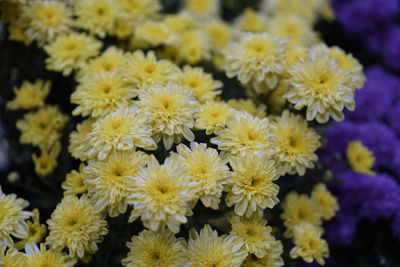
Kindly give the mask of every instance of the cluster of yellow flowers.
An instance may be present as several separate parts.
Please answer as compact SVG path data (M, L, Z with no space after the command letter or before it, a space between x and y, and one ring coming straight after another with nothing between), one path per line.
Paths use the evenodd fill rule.
M219 18L220 2L216 0L187 0L178 14L162 14L160 1L154 0L4 1L0 2L2 20L8 23L9 39L27 44L35 43L46 52L45 68L74 78L77 84L71 95L72 115L84 118L69 136L69 151L72 157L81 161L80 170L72 170L63 182L64 196L47 222L48 234L45 225L40 224L37 209L32 213L24 210L29 204L13 195L0 194L0 264L7 266L73 266L78 260L89 262L108 231L107 217L115 217L130 211L129 223L140 219L145 229L126 243L130 253L122 261L123 266L253 266L276 267L283 266L283 247L264 217L264 212L279 203L277 179L285 174L302 176L318 162L316 151L321 145L320 137L308 121L325 123L330 119L343 120L343 108L354 109L354 91L362 86L365 79L358 61L337 47L326 47L312 27L319 16L332 17L328 0L264 0L259 12L249 8L230 24ZM58 107L45 104L44 100L50 91L50 83L38 79L34 84L27 81L14 90L15 98L6 104L9 109L32 110L16 123L21 133L20 142L40 148L40 156L33 155L36 173L41 176L49 175L57 166L57 157L61 150L60 137L68 118ZM287 229L285 237L292 238L295 246L290 253L291 257L322 264L329 253L328 245L322 238L321 221L333 218L338 208L336 199L323 184L317 184L309 197L292 192L286 196L281 217ZM199 232L192 228L187 234L188 240L175 236L193 213L196 204L221 212L231 230L221 236L207 224ZM224 84L215 78L207 70L216 70L236 79L245 89L248 99L222 100L221 95ZM107 45L101 40L107 36L113 37L118 45ZM305 111L305 117L292 109Z

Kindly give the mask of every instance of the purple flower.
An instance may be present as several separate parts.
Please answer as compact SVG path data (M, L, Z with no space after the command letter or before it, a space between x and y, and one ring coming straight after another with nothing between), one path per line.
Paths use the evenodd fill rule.
M354 112L346 112L346 118L355 121L368 121L380 119L390 108L392 102L394 89L395 85L393 83L393 77L377 65L366 70L366 74L367 80L364 86L361 90L357 90L355 94L356 108Z
M386 64L392 68L397 71L400 71L400 27L397 27L392 29L387 39L386 40L385 45L383 51L383 55L385 63Z
M343 213L339 212L336 217L332 220L327 222L324 226L325 232L324 236L330 244L338 245L342 245L346 246L351 244L355 234L357 226L358 220L356 216Z
M387 120L388 124L397 136L398 137L400 138L400 121L399 117L400 113L400 102L399 102L391 108L389 113L387 115ZM400 160L398 163L400 164ZM399 164L398 166L400 166Z

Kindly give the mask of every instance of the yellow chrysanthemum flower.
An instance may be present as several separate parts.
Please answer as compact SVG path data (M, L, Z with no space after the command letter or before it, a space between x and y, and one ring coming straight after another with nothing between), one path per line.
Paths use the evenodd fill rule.
M68 117L60 112L58 106L45 106L37 110L32 112L26 113L22 119L18 120L16 124L18 129L21 131L20 142L23 144L31 144L45 150L49 149L52 146L60 139L61 135L61 131L68 120Z
M40 156L35 155L37 154L32 154L32 159L34 163L35 167L35 173L38 175L43 177L48 175L52 173L58 165L57 160L58 156L61 151L61 144L58 140L49 150L41 150L40 152Z
M176 80L177 83L190 91L193 91L194 95L199 102L203 103L206 101L216 99L214 98L222 92L218 89L223 86L222 82L214 80L211 74L207 73L200 67L193 67L185 65L182 72L178 76Z
M284 235L288 238L293 236L294 227L304 222L308 222L312 224L317 226L321 225L321 214L319 213L317 203L315 202L305 194L300 194L300 195L295 192L290 192L285 198L284 202L282 204L283 211L280 217L283 221L284 224L287 229Z
M194 126L194 121L193 116L198 110L198 103L194 98L191 92L172 82L168 82L165 86L157 85L146 90L140 90L137 105L141 108L140 111L151 124L153 128L154 137L157 143L162 139L166 149L170 149L174 141L179 141L182 135L189 141L194 141L194 135L191 130Z
M242 267L280 267L284 265L284 264L283 260L281 256L283 253L283 247L281 242L276 240L272 241L270 241L270 245L267 249L267 253L264 257L260 258L259 258L254 255L249 255L246 259L242 265Z
M177 43L179 39L174 33L172 29L170 28L168 24L163 21L155 21L149 20L140 24L135 27L135 40L140 42L144 42L149 44L153 47L164 45L169 45Z
M102 44L94 38L82 33L70 33L68 34L62 34L57 36L54 41L43 47L47 54L50 56L45 60L47 69L60 72L65 76L70 75L73 70L77 70L86 60L90 58L98 55Z
M205 30L208 35L210 40L211 40L212 46L215 50L218 50L223 48L230 43L233 39L233 34L230 27L229 26L226 22L218 20L215 20L210 22L205 26Z
M265 84L270 88L275 88L278 82L278 76L283 72L285 65L285 53L287 40L283 38L271 35L267 33L258 34L248 33L244 33L239 42L233 43L227 48L226 55L226 73L228 77L237 77L240 82L244 84L250 83L261 83Z
M147 230L143 230L138 236L132 236L131 242L127 242L127 246L129 249L128 256L121 261L123 266L132 267L158 266L159 267L177 267L184 266L185 260L185 242L182 238L177 239L171 231L167 230L163 230L159 232L155 232Z
M272 228L266 225L267 221L257 214L253 214L252 216L248 218L239 216L233 214L227 218L231 224L232 229L230 233L231 236L237 236L244 244L244 249L250 254L254 254L256 257L261 258L265 257L267 255L275 240L271 233Z
M0 246L0 266L7 267L13 267L26 266L26 260L25 255L14 248L10 248L8 249L4 246Z
M122 66L121 71L123 81L133 88L145 89L153 86L157 84L164 84L168 81L175 80L177 75L180 71L178 67L170 61L166 60L157 60L153 51L148 52L146 56L140 49L132 54L127 53L126 58L126 63Z
M88 189L88 187L85 181L87 179L87 175L84 171L85 164L81 163L79 167L79 171L73 170L69 173L66 175L66 179L65 180L62 184L61 186L64 190L64 196L70 195L74 196L75 195L79 195L87 193Z
M238 30L246 32L260 33L265 32L268 28L268 22L267 18L263 13L259 13L254 10L250 8L246 8L243 13L243 14L238 17L235 21L234 23Z
M322 219L327 220L329 220L334 217L336 213L339 209L339 205L337 199L327 188L324 183L320 183L315 186L314 187L311 193L312 200L316 202L318 211L321 215Z
M310 223L304 222L294 227L294 239L293 239L295 246L290 252L290 258L297 258L301 257L305 262L310 263L314 261L314 259L321 265L325 264L324 258L329 257L329 250L327 242L321 238L323 231L321 228Z
M177 145L177 151L180 157L181 164L185 166L187 174L193 182L198 183L197 195L205 207L210 207L213 209L217 210L222 194L223 188L228 182L228 178L231 174L226 164L227 162L222 160L219 156L217 150L212 148L207 148L207 145L203 143L199 144L191 141L190 148L183 144Z
M133 34L133 24L131 20L124 18L118 18L113 29L112 34L116 36L118 39L125 40L132 36Z
M110 46L99 56L95 58L89 60L88 62L81 66L81 68L77 74L77 80L83 80L91 76L96 75L100 73L111 73L118 72L121 66L124 64L125 60L124 54L122 50L120 50L114 46Z
M353 141L349 142L347 147L346 154L347 161L352 169L356 172L362 173L370 175L374 175L375 173L372 169L374 165L375 161L375 157L372 151L371 151L359 141Z
M95 209L101 211L105 210L109 215L111 217L115 217L126 212L127 208L127 199L129 195L128 187L131 182L130 176L134 176L138 173L139 169L145 166L146 162L148 156L143 152L139 151L129 150L130 151L115 152L111 153L105 160L98 160L90 161L88 165L85 168L85 184L87 184L88 194L93 201Z
M205 130L207 135L214 133L215 129L224 128L227 122L232 115L233 117L234 111L224 102L219 102L209 101L199 106L199 111L195 115L196 119L195 124L195 129Z
M353 75L347 71L340 69L337 61L333 59L326 54L318 53L312 50L308 56L296 64L290 66L289 71L291 87L286 96L289 102L294 104L295 109L299 110L305 107L307 108L306 118L310 121L315 119L320 123L326 123L330 117L337 121L343 120L344 116L342 111L344 107L350 110L355 110L354 91L355 88L349 87L353 80Z
M204 31L197 29L184 32L179 35L181 41L177 45L173 46L176 50L177 55L176 56L178 62L184 62L188 63L192 65L199 64L203 60L209 59L211 55L210 51L211 49L211 43L208 35Z
M44 106L44 100L47 96L50 90L51 85L51 81L44 81L38 78L33 84L28 81L24 81L20 87L21 88L14 87L13 90L15 94L15 98L7 102L7 108L12 110L19 109L31 109Z
M240 267L242 263L248 254L242 249L243 244L238 237L227 235L218 236L218 232L214 230L207 223L201 230L199 235L193 228L189 233L190 237L188 244L185 267L213 266L224 267Z
M132 150L136 147L140 147L151 151L157 147L154 141L151 137L152 133L152 129L146 117L141 115L143 111L139 111L135 108L125 108L123 109L119 109L108 114L104 117L95 122L92 126L92 131L87 136L86 142L89 144L88 157L92 159L96 157L101 160L106 158L112 151Z
M54 250L60 251L66 248L68 249L70 255L75 258L77 257L82 258L86 253L93 254L98 250L97 243L102 241L104 235L108 234L107 223L103 218L99 211L94 208L92 202L85 197L78 198L75 196L65 196L58 205L47 222L49 231L49 234L46 239L46 244L50 245Z
M101 72L96 75L92 75L91 77L84 80L75 90L71 95L71 103L78 105L71 113L75 116L81 115L85 117L90 116L95 118L99 117L103 117L112 111L121 108L125 108L133 104L132 98L136 97L137 93L133 90L127 87L125 83L122 81L120 76L116 73L101 73Z
M254 153L258 154L265 153L270 153L272 148L271 146L270 125L267 118L260 119L253 116L246 112L236 112L231 120L227 121L226 128L217 129L214 131L217 136L211 139L210 142L218 146L218 149L234 155L243 155L249 153Z
M286 16L278 15L274 17L268 21L268 31L269 33L277 36L290 38L289 39L288 47L299 45L308 46L314 44L318 41L318 37L315 31L314 31L310 22L295 14L293 14Z
M273 208L279 201L277 195L280 187L273 183L279 178L276 172L274 162L268 158L265 154L258 156L251 153L241 157L230 157L229 162L233 172L230 182L227 187L227 191L226 202L229 207L235 205L234 210L237 215L249 217L254 214L262 214L263 210L267 208Z
M68 256L64 253L51 249L47 249L45 244L41 243L39 248L36 244L31 242L25 245L26 266L33 267L41 267L45 266L54 267L71 267L76 264L76 260Z
M142 22L147 19L150 19L156 17L161 9L161 4L159 0L145 0L147 1L139 0L117 0L116 2L121 6L122 12L122 16L126 17L130 20L136 24Z
M3 193L0 186L0 241L2 244L0 247L1 249L3 246L12 248L14 246L14 242L12 236L17 238L22 239L26 238L28 234L28 226L25 220L32 216L31 212L26 211L22 210L30 205L27 201L17 197L15 194L11 194L7 195Z
M174 233L179 232L179 225L187 222L186 216L192 216L191 208L196 198L196 190L198 186L195 182L191 181L177 155L173 154L165 160L164 164L160 165L154 157L150 157L147 163L147 167L140 170L137 175L133 176L129 189L131 192L128 203L132 204L134 208L131 214L129 221L133 221L140 217L145 227L157 232L166 226Z
M23 247L24 249L25 244L30 242L39 243L43 240L47 232L47 230L46 225L42 224L40 224L39 211L38 209L34 209L32 212L32 217L30 221L27 221L28 229L28 233L27 237L20 241L16 243L15 244L15 248L19 249L20 251Z
M274 157L276 161L276 165L278 172L282 176L287 173L292 175L296 173L302 177L305 173L306 168L314 168L314 163L318 161L318 157L315 152L321 145L319 136L313 128L308 127L307 122L302 116L293 114L286 110L285 109L281 116L276 118L271 124L271 132L274 138L273 144L274 150Z
M76 125L76 131L71 132L69 138L69 144L68 151L70 152L71 156L82 161L86 161L88 158L88 154L89 146L87 141L86 143L86 137L87 139L88 135L92 130L92 126L95 121L94 119L90 118Z
M196 27L197 22L193 17L188 14L184 12L179 12L181 13L173 14L167 14L163 17L165 22L168 26L174 33L175 34L180 34L193 29Z
M261 119L266 117L266 111L267 107L263 104L256 105L251 99L230 99L227 103L228 105L238 111L243 111L247 112L253 116Z
M352 75L352 79L348 81L348 86L358 89L362 87L366 79L365 75L363 73L363 68L359 61L350 54L346 54L342 49L336 46L332 47L329 47L324 44L320 44L313 47L312 48L315 53L320 54L327 54L338 63L338 69L343 70L348 72Z
M72 13L65 3L58 1L33 1L26 5L21 7L22 14L19 19L22 26L26 29L25 33L30 39L38 41L41 46L46 42L52 41L57 35L64 34L70 31L69 27L72 23Z
M8 28L8 32L9 32L8 36L8 40L13 41L25 43L23 44L27 46L29 45L34 41L27 35L26 34L26 28L22 27L18 22L13 21L9 24Z
M203 18L205 19L211 17L215 17L218 15L219 9L219 1L211 0L186 0L185 3L184 10L188 12L196 17Z
M81 0L74 2L73 6L75 14L77 18L75 22L75 26L87 30L92 34L98 35L99 37L104 38L108 32L108 34L112 33L114 27L120 11L118 4L117 6L113 0Z

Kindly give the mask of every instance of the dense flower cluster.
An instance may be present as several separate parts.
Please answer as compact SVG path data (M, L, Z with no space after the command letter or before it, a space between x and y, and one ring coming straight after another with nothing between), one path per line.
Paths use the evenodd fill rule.
M328 224L327 237L333 242L340 244L350 244L356 232L358 222L363 219L369 219L373 221L380 219L387 219L391 221L394 234L400 237L398 224L400 199L400 186L396 179L400 174L398 166L400 161L400 135L397 118L393 117L399 104L400 88L400 80L377 65L366 70L367 81L363 90L357 92L355 99L358 105L354 112L349 113L345 122L333 124L325 134L327 145L321 153L321 159L324 164L333 171L340 183L331 186L334 193L338 198L341 208L336 218ZM375 100L379 97L379 101Z
M62 78L71 80L70 108L70 118L57 106L46 103L46 97L55 91L50 82L39 79L34 82L25 81L13 90L16 97L7 103L7 109L29 110L16 122L21 144L30 145L41 153L32 155L36 173L45 181L57 167L60 153L75 160L79 169L69 170L62 182L63 196L44 225L40 223L38 210L26 211L29 202L0 192L0 262L6 266L72 266L79 262L89 262L95 257L101 243L112 231L112 221L127 215L126 230L133 225L139 228L127 243L128 253L120 262L125 266L218 266L225 267L248 266L280 267L284 265L283 250L288 250L288 261L300 258L308 263L315 261L322 265L329 256L329 247L323 236L323 221L331 220L339 209L338 202L320 178L308 194L288 193L279 185L281 176L291 176L292 181L308 174L318 163L317 151L323 144L317 127L331 120L340 121L353 109L365 80L361 65L356 58L337 47L326 46L312 27L319 17L332 18L332 13L328 1L264 0L258 11L248 8L231 23L222 20L220 2L215 0L186 0L177 14L161 13L161 3L157 0L115 0L39 1L1 1L2 19L8 26L8 39L43 49L45 68ZM400 156L389 159L379 138L398 140L385 126L376 125L377 136L361 137L357 134L345 153L353 169L371 175L379 164L393 164ZM241 90L248 98L226 99L230 84L236 84L234 90ZM67 149L61 142L65 129L71 129ZM281 245L282 234L294 244L291 249ZM286 229L280 232L269 218L282 222Z

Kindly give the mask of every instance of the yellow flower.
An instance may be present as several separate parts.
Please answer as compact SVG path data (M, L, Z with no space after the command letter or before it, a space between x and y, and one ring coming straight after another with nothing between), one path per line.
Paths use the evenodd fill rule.
M110 73L119 72L120 68L125 61L124 52L120 50L114 46L110 46L99 56L95 58L91 59L85 64L81 66L81 68L77 74L77 80L83 80L87 78L95 75L99 75L101 73Z
M125 18L120 18L116 21L112 34L113 34L118 38L123 40L127 39L131 36L133 35L133 26L131 21Z
M140 90L137 105L141 108L140 111L151 124L154 132L154 137L157 143L162 137L165 149L170 149L174 141L178 141L182 134L187 140L192 141L194 140L194 135L191 130L194 126L194 121L193 116L198 110L198 103L194 98L191 92L172 82L168 82L165 86L157 85L146 90Z
M221 49L231 42L233 38L233 34L231 31L231 29L227 23L223 21L217 20L215 20L210 22L205 26L205 30L208 35L214 49Z
M342 112L343 108L351 110L355 110L354 91L355 88L349 87L353 80L353 75L347 71L340 69L337 61L333 59L326 54L318 53L311 51L310 55L297 63L289 67L289 70L291 87L286 96L289 102L294 104L295 109L299 110L305 107L307 108L306 118L310 121L315 119L320 123L326 123L330 117L337 121L343 120L344 116Z
M205 130L207 135L213 134L215 130L220 128L224 128L228 120L233 114L233 110L224 102L219 102L209 101L199 106L199 111L195 115L196 119L195 124L196 129Z
M45 244L41 243L40 248L34 243L29 243L25 245L26 258L26 262L27 266L32 267L41 267L45 266L58 267L71 267L76 264L76 260L68 256L64 253L51 249L47 249Z
M47 150L52 146L60 139L61 135L61 131L68 119L68 117L60 112L58 106L45 106L36 111L25 114L23 118L17 121L17 128L21 131L20 142L23 144L31 144L37 146L43 150Z
M12 110L17 109L31 109L44 106L44 100L47 96L50 90L51 85L51 81L44 81L38 78L33 84L27 81L23 81L22 85L18 88L14 87L13 90L15 94L15 98L7 102L7 108Z
M197 17L202 18L214 17L218 15L219 9L219 1L211 0L186 0L185 3L184 10L188 11L188 12Z
M308 222L316 226L321 225L321 214L319 213L317 203L304 194L299 195L295 192L290 192L285 198L284 202L282 204L283 211L281 215L281 220L282 218L284 224L287 229L285 233L285 237L292 237L294 232L294 227L304 222Z
M362 87L366 79L365 75L363 73L363 68L359 61L350 54L346 54L342 49L336 46L332 47L329 47L324 44L320 44L311 48L316 52L314 53L327 54L338 63L338 69L343 70L348 72L352 75L352 79L348 81L348 86L354 88L358 89Z
M362 173L370 175L374 175L375 173L372 169L374 165L375 161L375 158L373 152L371 151L359 141L352 141L348 143L348 144L346 152L346 157L349 164L352 169L356 172Z
M318 39L316 32L314 31L310 22L299 16L295 14L291 14L286 16L278 15L274 17L268 21L268 32L271 34L282 37L286 37L290 38L288 45L289 47L293 46L298 45L308 46L317 43Z
M229 207L235 205L234 210L237 215L249 217L254 214L262 214L263 210L267 208L273 208L279 201L277 195L279 191L279 187L274 183L279 177L276 172L274 164L264 153L260 156L252 154L248 154L241 157L232 157L228 160L233 171L231 180L227 187L227 191L226 202Z
M321 238L323 232L321 228L314 225L310 223L304 222L294 227L294 239L293 239L295 246L290 252L290 258L296 258L301 257L305 262L310 263L315 259L320 265L324 265L325 263L324 257L325 258L329 257L329 250L327 242Z
M249 255L246 259L242 265L242 267L279 267L285 265L281 256L283 253L283 247L281 242L276 240L272 240L274 241L270 241L270 246L266 249L267 253L264 257L260 258L259 258L254 255Z
M132 54L127 53L126 57L126 61L121 70L122 78L128 85L134 88L145 89L153 86L157 84L164 84L168 81L175 80L177 75L180 71L178 67L170 61L166 60L157 60L153 51L148 52L146 56L140 49Z
M23 42L26 46L30 45L33 41L30 37L26 35L25 30L26 32L26 28L22 27L19 23L12 21L8 27L9 36L8 34L8 40L13 41L19 42Z
M130 151L115 152L111 153L105 160L94 160L89 162L88 166L85 167L85 183L88 189L88 194L93 201L95 210L108 212L110 217L115 217L126 212L127 206L127 199L129 195L128 187L131 182L130 176L134 176L138 173L139 169L145 166L146 162L148 156L143 152L139 151L129 150Z
M162 21L153 21L149 20L140 24L135 27L135 40L139 40L143 42L143 41L149 44L154 47L162 45L170 45L178 42L179 38L175 35L169 25Z
M266 226L267 222L262 216L255 214L248 218L235 215L231 214L233 216L228 216L228 219L231 224L232 229L230 233L231 236L237 236L244 244L244 249L250 254L254 254L256 257L261 258L266 257L275 240L271 233L272 227Z
M140 217L145 227L153 231L158 231L162 229L166 226L174 233L179 232L179 225L187 222L186 216L192 216L191 207L196 198L196 192L197 184L191 181L176 154L174 154L165 160L164 164L160 165L154 157L149 158L147 164L147 168L143 168L133 177L129 189L131 192L128 203L132 204L134 208L128 221L133 221Z
M189 233L190 237L188 242L187 257L185 266L190 267L207 267L211 266L226 267L240 267L247 254L242 248L243 244L238 237L227 235L218 236L218 233L207 224L201 230L199 235L193 228Z
M99 117L103 117L110 112L120 108L125 108L133 104L132 98L136 97L137 93L133 90L126 87L125 83L121 79L120 75L111 72L105 73L100 72L100 73L93 75L89 78L85 79L75 90L71 95L71 103L79 105L72 111L73 116L81 115L85 117L90 116L95 118Z
M32 220L27 222L28 226L28 233L27 237L20 241L15 244L15 248L19 249L20 251L23 247L24 249L25 244L30 242L39 243L43 240L47 232L47 230L46 225L42 224L40 224L39 211L38 209L34 209L32 212L33 214L31 219Z
M65 196L58 205L47 222L49 231L49 234L46 239L46 244L50 245L52 248L58 251L68 248L69 255L75 258L77 257L82 258L85 253L94 254L98 248L96 244L97 243L102 241L104 235L108 234L107 223L103 218L103 217L93 206L91 202L85 197L78 198L75 196Z
M30 205L27 201L17 197L15 194L11 194L7 195L2 192L0 187L0 241L2 244L0 248L3 246L8 247L13 247L14 243L12 236L17 238L22 239L26 238L28 234L28 226L25 220L32 216L31 212L26 211L22 210Z
M231 173L225 162L220 158L216 149L211 148L207 148L207 145L203 143L199 144L195 142L190 142L190 148L183 144L177 145L177 151L180 157L180 163L186 167L186 172L190 179L198 184L198 189L197 194L204 206L217 210L219 205L221 196L222 196L223 186L227 184Z
M161 9L161 4L159 0L145 0L147 1L139 0L117 0L116 2L121 6L122 12L121 16L126 16L130 20L136 24L144 21L144 20L153 18L158 15L158 13Z
M270 126L267 118L260 119L252 116L246 112L236 112L231 120L227 121L226 128L217 129L214 131L217 136L211 139L210 142L218 146L218 149L234 155L243 155L249 152L258 154L263 153L270 153L272 148L271 145L270 132L269 128Z
M287 40L280 37L270 35L267 33L258 34L248 33L244 33L239 42L233 43L227 48L226 55L226 73L228 77L237 77L240 82L244 84L251 83L261 83L265 84L270 88L276 87L278 80L278 76L283 72L285 65L285 53Z
M307 122L302 116L293 114L286 110L284 110L281 116L276 118L271 125L271 131L274 137L273 146L275 151L274 154L277 166L278 173L282 176L287 173L292 175L296 173L302 177L305 173L306 168L314 168L314 163L318 161L318 156L314 153L320 146L320 138L313 128L308 127Z
M168 14L164 16L164 20L165 22L168 26L174 33L175 34L180 34L193 29L196 26L197 22L193 17L188 14L184 12L179 12L181 13L173 14Z
M26 28L25 34L31 39L38 41L41 46L46 42L52 41L58 35L66 33L70 31L72 13L65 3L58 1L34 1L21 8L22 12L20 20L24 28Z
M44 46L44 49L49 56L45 61L47 69L49 70L61 72L65 76L70 75L73 70L79 69L81 65L85 63L85 61L92 57L97 56L101 47L101 43L94 38L82 33L71 33L67 34L62 34L57 36L54 41Z
M99 37L104 38L107 33L112 33L117 18L118 18L120 10L118 4L117 6L113 0L81 0L75 2L73 7L77 18L75 25L80 28L87 30L92 34L98 35Z
M179 43L175 47L177 51L177 58L178 62L186 62L192 65L200 63L202 60L209 59L211 55L210 52L211 46L210 42L209 37L204 31L197 29L193 29L195 30L190 30L180 34L179 36L181 39Z
M277 87L270 93L266 102L267 103L269 112L274 113L278 113L279 115L287 102L286 99L286 94L288 90L289 84L287 80L281 79Z
M223 86L222 82L214 80L211 74L205 73L203 69L199 67L193 67L185 65L182 72L178 76L176 80L177 83L190 91L193 91L194 95L199 102L203 103L206 101L216 99L214 98L222 92L218 89Z
M32 154L32 159L34 163L35 167L35 173L40 176L46 176L50 174L54 171L58 164L57 163L57 159L59 154L61 150L61 144L60 142L56 142L49 150L41 150L40 155L40 156L35 155L37 154Z
M334 217L336 213L339 209L337 198L333 195L331 193L326 187L324 183L320 183L315 186L314 187L311 193L312 200L316 202L318 211L321 215L322 219L327 220L329 220Z
M94 119L90 118L76 125L76 131L71 132L69 138L69 145L68 150L71 154L71 156L82 161L84 161L88 159L88 155L87 155L89 148L89 147L88 143L86 139L88 135L92 130L92 126L94 122Z
M87 136L86 142L88 142L89 146L88 154L89 158L93 158L97 157L101 160L106 158L112 151L132 150L136 147L140 147L145 149L152 150L156 148L156 145L151 137L152 131L150 125L145 117L140 114L143 113L135 108L125 108L123 109L119 109L108 114L104 117L95 122L92 126L92 131Z
M260 12L261 13L258 13L254 10L250 8L246 8L241 16L238 17L235 21L235 26L241 31L257 33L261 33L266 31L268 26L268 22L266 16Z
M62 184L61 186L64 190L64 196L69 195L79 195L87 193L88 189L87 183L86 185L85 182L86 178L87 180L87 176L84 170L85 164L81 163L79 167L79 171L73 170L69 173L66 175L66 179Z
M166 267L176 267L183 266L185 262L184 254L185 250L185 241L181 238L177 239L171 231L167 230L163 230L159 232L153 232L148 230L144 230L137 236L132 236L131 242L127 242L127 246L129 249L128 256L121 261L123 266L132 267L138 266L139 267L151 266Z
M244 111L250 114L255 117L257 117L261 119L266 117L266 109L267 107L263 104L259 104L257 107L256 104L250 99L230 99L227 103L228 105L236 110L240 111Z
M8 249L4 246L0 246L0 265L4 267L15 267L26 266L26 259L23 253L19 252L18 251L18 250L14 248L10 248Z

